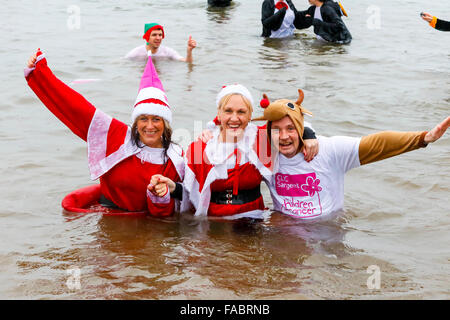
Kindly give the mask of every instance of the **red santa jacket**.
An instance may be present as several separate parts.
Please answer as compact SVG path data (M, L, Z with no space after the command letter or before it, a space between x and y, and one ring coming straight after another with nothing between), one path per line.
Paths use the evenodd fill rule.
M259 185L263 176L270 177L272 173L272 166L277 161L273 159L265 128L260 128L250 123L245 130L244 137L228 151L222 152L216 152L223 144L218 143L219 127L214 132L214 137L206 143L200 140L193 142L189 147L186 154L185 176L183 184L184 188L182 211L187 210L191 204L195 207L195 215L232 216L242 216L259 215L264 208L262 197L249 203L241 205L218 205L210 202L211 196L211 191L223 191L230 188L237 189L249 189ZM227 159L234 155L246 159L246 163L238 164L233 170L227 167Z

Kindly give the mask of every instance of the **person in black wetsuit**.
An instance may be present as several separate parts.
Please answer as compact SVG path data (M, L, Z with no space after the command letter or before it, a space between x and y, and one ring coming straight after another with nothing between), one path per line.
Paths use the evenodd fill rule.
M232 0L208 0L208 5L212 6L223 7L228 6L230 5Z
M437 18L428 13L422 13L421 15L423 20L429 22L430 26L431 26L436 29L442 31L450 31L450 21L445 21Z
M343 44L350 44L352 37L344 22L342 21L341 17L344 13L339 4L330 0L309 0L309 2L312 6L305 11L297 11L297 21L296 26L298 29L309 28L310 26L314 26L314 32L320 40L324 40L329 42Z

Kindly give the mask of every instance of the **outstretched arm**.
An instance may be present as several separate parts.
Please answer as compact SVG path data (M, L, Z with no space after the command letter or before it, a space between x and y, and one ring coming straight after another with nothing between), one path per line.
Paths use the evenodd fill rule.
M28 68L25 72L26 79L30 87L49 110L73 132L81 138L86 141L90 124L96 110L94 106L88 102L85 98L62 82L55 76L47 65L47 62L43 54L38 50L36 54L32 55L28 61Z
M437 140L443 135L450 125L450 116L434 128L428 132L403 132L385 131L369 135L362 138L359 147L359 157L361 165L363 165L385 159L426 146L429 143L435 142Z
M438 19L434 16L428 13L422 13L421 15L422 19L426 21L434 28L441 31L450 31L450 22Z

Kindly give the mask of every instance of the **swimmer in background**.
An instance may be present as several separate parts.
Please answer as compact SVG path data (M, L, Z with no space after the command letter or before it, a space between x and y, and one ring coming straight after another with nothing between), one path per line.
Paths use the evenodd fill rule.
M232 0L208 0L208 5L210 6L219 7L223 7L230 6Z
M156 23L150 23L145 25L143 39L146 39L146 44L137 47L130 51L125 57L126 59L146 61L147 57L151 55L153 59L154 58L164 58L191 63L193 62L192 50L197 47L197 43L190 35L187 44L187 54L185 58L173 49L169 47L162 45L162 41L165 37L164 29L160 24Z
M319 40L341 44L350 44L352 37L341 17L343 15L347 16L346 12L340 4L330 0L308 0L311 5L306 11L298 11L297 16L298 14L297 20L299 20L295 26L299 29L309 28L309 27L314 26L314 32Z
M263 28L262 37L278 38L285 38L293 35L298 23L297 15L297 11L291 0L264 0L262 4L262 16L261 20Z
M420 14L422 18L422 19L428 22L430 26L431 26L436 29L442 31L450 31L450 21L445 21L437 18L428 13L422 13Z

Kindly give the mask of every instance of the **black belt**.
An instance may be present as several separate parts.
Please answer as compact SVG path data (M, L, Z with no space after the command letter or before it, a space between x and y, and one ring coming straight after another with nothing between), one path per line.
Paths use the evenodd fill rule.
M261 195L260 186L253 189L243 190L239 190L237 195L233 195L233 190L228 190L220 192L212 192L210 201L217 204L227 204L240 205L254 201L258 199Z
M115 209L119 209L124 210L120 208L114 203L110 200L106 198L102 193L99 200L100 205L107 208ZM125 209L124 211L126 211Z

